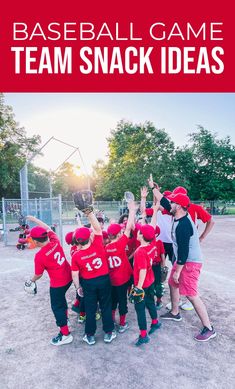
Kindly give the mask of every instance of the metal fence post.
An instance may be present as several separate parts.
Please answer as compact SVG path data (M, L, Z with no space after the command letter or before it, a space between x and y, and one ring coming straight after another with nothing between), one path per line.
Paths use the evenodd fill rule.
M62 247L63 245L63 234L62 217L62 197L60 193L58 196L59 205L58 203L59 207L59 236Z
M40 196L39 201L39 218L41 221L42 217L42 200Z
M2 204L3 220L3 224L4 240L4 244L6 247L8 242L7 237L7 230L6 217L5 204L5 200L6 199L2 198Z

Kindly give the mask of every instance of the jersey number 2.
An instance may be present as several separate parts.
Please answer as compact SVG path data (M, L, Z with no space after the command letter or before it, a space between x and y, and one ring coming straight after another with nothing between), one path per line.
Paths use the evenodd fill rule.
M62 258L60 252L56 252L54 255L54 259L58 261L56 262L60 265L62 265L65 260L65 257L62 256Z

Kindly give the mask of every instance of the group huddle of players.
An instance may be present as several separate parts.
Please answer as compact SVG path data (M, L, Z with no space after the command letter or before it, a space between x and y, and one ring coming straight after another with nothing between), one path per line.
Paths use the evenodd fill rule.
M95 344L96 322L101 314L104 334L104 343L110 343L119 334L123 333L130 327L127 320L128 306L128 299L134 303L139 330L139 335L135 343L136 347L149 342L152 334L161 327L157 312L162 306L161 298L164 290L161 277L161 271L165 266L165 251L163 242L157 238L161 232L157 222L159 213L166 215L173 225L178 212L185 212L184 216L188 219L191 226L200 212L193 208L191 217L189 215L191 204L185 189L181 187L175 188L173 192L165 191L162 195L155 184L149 179L149 185L153 192L153 205L151 209L145 208L145 204L148 191L145 187L141 189L141 202L140 206L141 216L136 220L138 205L132 200L128 202L128 214L122 216L118 223L112 222L104 232L104 220L96 215L92 208L85 211L90 226L81 226L65 235L65 241L70 245L71 265L66 258L62 247L56 234L43 222L32 216L27 217L28 221L34 222L38 225L32 228L30 234L36 246L41 249L35 254L35 275L25 283L25 290L35 290L35 283L43 274L45 269L48 273L50 280L50 293L51 307L60 330L59 334L51 340L51 344L57 346L70 343L74 340L69 328L68 317L68 307L65 295L73 282L76 289L76 298L71 309L78 313L78 319L80 323L85 322L83 341L90 345ZM199 241L199 237L195 227L190 234L185 233L185 223L181 224L172 240L171 245L175 250L168 250L168 255L171 262L175 261L170 277L175 283L172 287L180 289L187 289L184 295L192 294L191 303L197 296L197 290L187 288L188 279L184 274L185 263L190 266L190 243L193 236ZM209 233L211 217L206 211L200 211L204 218L203 222L207 223L202 239ZM172 309L161 318L178 321L183 320L178 313L174 314L174 304ZM206 326L199 315L204 326L203 331L207 328L207 341L216 335L210 323ZM151 318L151 325L147 332L146 307ZM184 239L184 232L186 243L186 253L182 251L180 244ZM182 272L182 277L176 278L178 266ZM201 334L196 340L206 341ZM179 242L177 247L177 236L181 237ZM183 254L179 259L177 252ZM119 319L115 316L118 309ZM165 242L169 248L169 242Z

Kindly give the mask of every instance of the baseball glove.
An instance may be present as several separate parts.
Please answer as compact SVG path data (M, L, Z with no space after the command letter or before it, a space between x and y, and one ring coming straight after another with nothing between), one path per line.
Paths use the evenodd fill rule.
M136 303L134 304L142 302L144 299L145 293L143 289L139 289L139 288L133 286L130 292L129 297L129 301L132 303Z
M92 192L89 190L85 190L83 191L77 192L73 194L74 201L76 208L84 213L88 214L93 211L93 207L92 205L93 199Z
M161 268L161 281L162 283L166 281L169 270L170 269L166 266L162 267Z
M34 282L30 280L28 281L26 281L24 285L24 289L26 293L34 295L38 294L37 293L37 287L36 282Z

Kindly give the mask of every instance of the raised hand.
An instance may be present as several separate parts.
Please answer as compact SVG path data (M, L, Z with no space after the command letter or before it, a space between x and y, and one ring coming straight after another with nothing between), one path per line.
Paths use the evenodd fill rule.
M148 191L147 187L145 186L143 186L140 191L141 193L141 198L146 198L147 197L149 192Z

